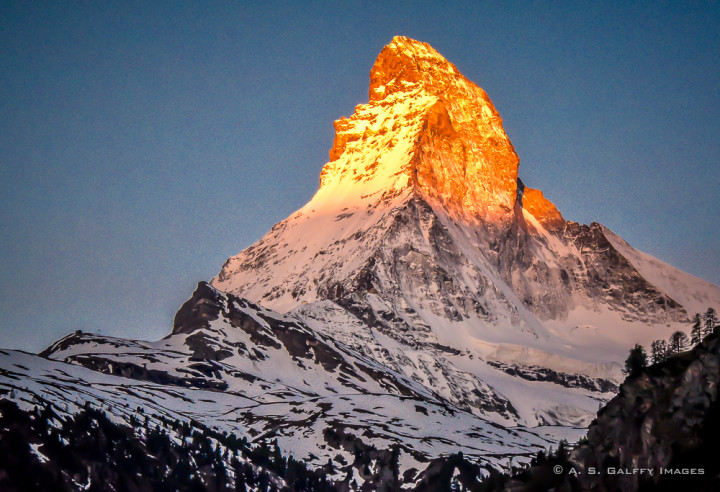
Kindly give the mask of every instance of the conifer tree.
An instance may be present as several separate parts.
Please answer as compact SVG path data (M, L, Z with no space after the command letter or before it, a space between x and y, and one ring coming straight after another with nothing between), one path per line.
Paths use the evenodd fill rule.
M704 335L703 331L703 324L701 319L700 314L696 314L694 318L694 322L691 329L690 335L691 343L695 345L701 342Z
M676 331L671 335L669 345L669 351L674 354L680 353L685 349L688 342L688 336L684 332L680 331Z
M636 344L630 351L625 363L625 374L632 376L640 372L642 368L646 367L647 363L647 356L642 345Z
M663 340L654 340L651 345L651 353L652 363L656 364L665 360L667 356L667 343Z
M716 312L714 308L710 307L703 316L704 320L704 334L707 335L711 334L717 325L718 321Z

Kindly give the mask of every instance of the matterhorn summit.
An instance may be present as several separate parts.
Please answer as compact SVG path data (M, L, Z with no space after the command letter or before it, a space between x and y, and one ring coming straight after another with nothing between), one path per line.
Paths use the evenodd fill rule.
M427 200L461 216L484 218L507 216L512 210L515 198L518 158L503 128L501 119L484 91L468 80L450 63L429 46L403 37L396 37L379 55L370 73L370 103L357 107L354 116L337 120L335 141L330 153L330 161L322 171L318 199L325 195L337 197L341 206L347 206L345 190L352 190L362 196L377 192L389 194L411 189Z
M391 481L396 489L423 485L444 459L469 460L486 468L501 468L565 440L579 440L602 404L614 397L621 379L621 363L634 343L646 344L688 327L691 316L710 307L720 310L720 288L676 269L634 248L603 225L571 222L540 191L524 185L519 158L488 95L428 44L396 36L381 52L370 71L369 101L335 122L335 136L315 194L306 205L275 226L259 241L227 260L214 280L200 283L191 298L177 312L171 333L161 341L145 342L77 332L54 343L39 355L0 350L0 391L12 392L25 407L40 401L66 416L100 403L117 421L135 422L134 408L142 409L144 422L175 422L181 428L203 425L218 449L228 445L222 436L237 435L248 446L270 446L315 470L343 490L377 490ZM275 484L280 490L287 485L279 475Z

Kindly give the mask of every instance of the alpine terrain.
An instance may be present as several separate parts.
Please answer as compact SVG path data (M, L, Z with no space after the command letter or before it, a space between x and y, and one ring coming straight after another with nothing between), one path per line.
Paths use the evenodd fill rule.
M103 409L111 421L123 426L142 416L151 426L170 421L205 428L221 456L229 434L242 438L249 448L273 443L281 453L322 472L338 488L366 490L423 487L443 460L462 451L461 461L480 465L475 474L521 462L564 439L573 442L583 436L599 407L616 395L628 349L687 327L693 314L720 307L720 288L639 252L603 225L568 222L542 192L525 186L518 174L519 159L487 94L427 44L397 36L381 52L370 72L369 103L357 106L352 116L335 121L335 138L316 193L306 205L275 226L257 242L228 260L214 279L200 283L192 297L178 310L171 333L161 341L145 342L77 332L58 341L38 355L0 350L0 392L28 412L38 405L53 409L60 422L90 407ZM294 487L282 473L270 470L273 487ZM38 442L31 450L42 461L45 447ZM185 442L179 431L169 429L170 440ZM79 486L91 480L83 475L74 482ZM230 469L228 483L240 480Z

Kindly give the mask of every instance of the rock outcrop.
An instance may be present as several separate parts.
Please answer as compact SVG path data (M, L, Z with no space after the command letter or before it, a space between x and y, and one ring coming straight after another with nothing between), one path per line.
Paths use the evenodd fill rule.
M570 462L577 467L579 480L585 490L608 490L628 492L639 490L677 490L712 491L720 489L720 404L718 400L718 385L720 381L720 334L715 333L691 350L644 369L638 374L627 378L620 388L620 393L600 411L588 430L587 443L576 448L570 455ZM587 473L592 467L600 473Z

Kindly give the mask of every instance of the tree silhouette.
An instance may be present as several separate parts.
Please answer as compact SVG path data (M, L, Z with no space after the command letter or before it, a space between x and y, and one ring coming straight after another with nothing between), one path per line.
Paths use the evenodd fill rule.
M708 335L713 332L716 327L718 323L718 320L716 312L714 308L710 307L703 316L704 320L704 334Z
M701 342L704 335L703 325L700 314L695 314L694 321L691 330L690 334L691 344L695 345Z
M630 351L625 363L625 374L632 376L638 374L642 368L646 367L647 363L647 355L642 345L636 344Z
M670 352L676 354L682 352L688 344L688 336L684 332L680 331L676 331L671 335L669 343Z
M654 340L651 345L651 353L652 363L655 364L666 360L667 356L668 349L667 344L665 340Z

